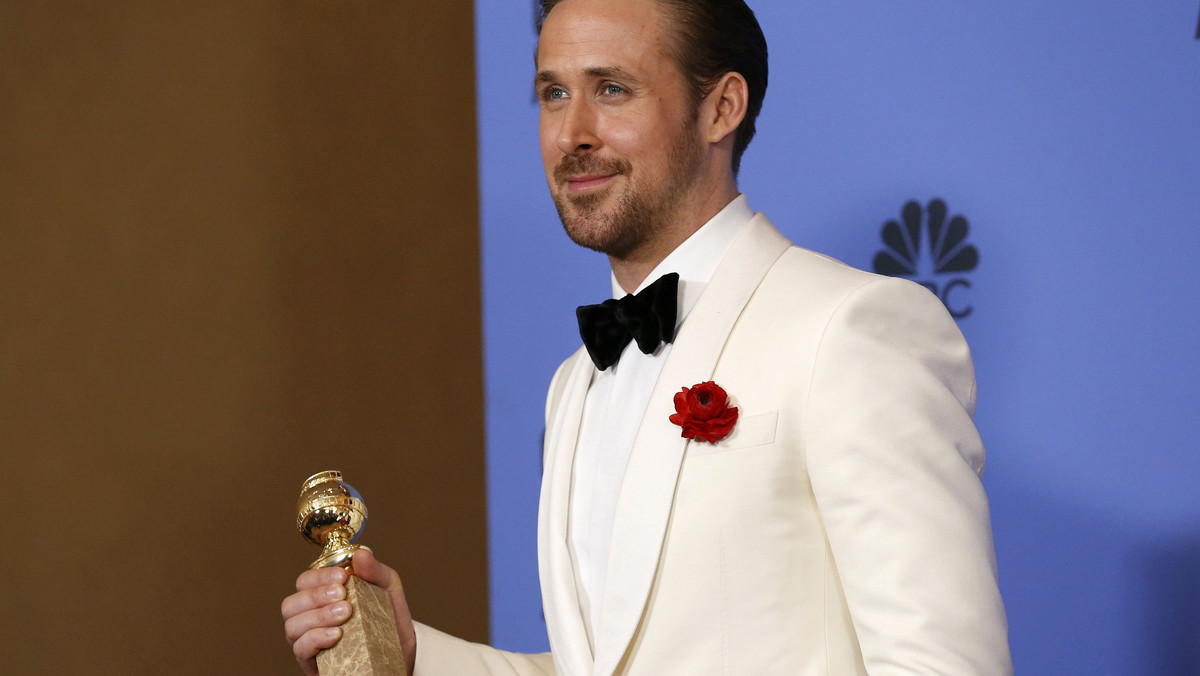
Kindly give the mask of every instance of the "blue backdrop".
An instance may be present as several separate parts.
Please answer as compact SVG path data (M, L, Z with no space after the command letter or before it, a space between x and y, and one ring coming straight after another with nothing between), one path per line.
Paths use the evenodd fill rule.
M986 474L1015 666L1019 674L1200 674L1200 357L1200 33L1198 0L1010 0L1004 3L897 2L885 0L821 3L751 0L768 37L773 72L757 138L746 156L740 183L755 209L764 211L796 242L868 270L887 257L904 263L908 224L926 233L941 203L947 211L938 248L920 237L914 277L943 293L973 348L979 383L977 421L990 454ZM578 346L573 307L610 293L604 257L575 248L563 234L547 194L537 147L537 111L532 97L533 11L530 1L476 0L486 364L492 628L496 646L519 650L547 649L537 578L535 534L544 392L555 366Z

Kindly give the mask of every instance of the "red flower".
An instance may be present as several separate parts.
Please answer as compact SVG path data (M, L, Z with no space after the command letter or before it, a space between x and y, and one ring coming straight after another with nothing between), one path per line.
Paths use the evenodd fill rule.
M685 387L673 397L676 411L668 420L682 428L681 437L715 443L726 437L730 433L738 418L738 408L728 406L728 396L725 390L712 381L697 384L690 388Z

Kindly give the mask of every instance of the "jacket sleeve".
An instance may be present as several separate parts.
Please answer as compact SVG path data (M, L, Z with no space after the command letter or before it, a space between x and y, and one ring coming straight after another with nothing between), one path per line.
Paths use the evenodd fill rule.
M524 654L498 650L485 645L467 642L419 623L414 623L417 635L416 661L413 676L554 676L555 670L550 653Z
M869 675L927 674L1004 676L1012 673L1005 614L999 593L987 499L980 480L985 452L972 420L976 383L969 350L959 330L937 299L916 284L887 278L866 284L850 294L831 317L819 345L806 401L804 443L809 476Z

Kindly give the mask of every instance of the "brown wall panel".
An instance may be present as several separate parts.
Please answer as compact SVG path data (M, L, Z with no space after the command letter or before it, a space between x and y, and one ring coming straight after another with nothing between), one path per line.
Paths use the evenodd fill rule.
M0 605L5 641L4 673L295 673L277 609L297 573L318 553L294 532L294 504L301 479L320 469L341 468L366 499L373 515L363 539L402 573L417 617L475 640L486 640L486 563L472 20L469 0L432 3L337 0L85 3L0 1L0 473L6 486L5 559L16 589Z

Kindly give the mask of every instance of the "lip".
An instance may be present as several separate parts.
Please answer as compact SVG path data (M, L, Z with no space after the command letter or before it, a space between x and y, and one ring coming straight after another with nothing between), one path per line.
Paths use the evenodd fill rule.
M567 178L566 183L569 191L574 193L591 191L600 188L608 183L616 174L608 175L590 175L572 176Z

